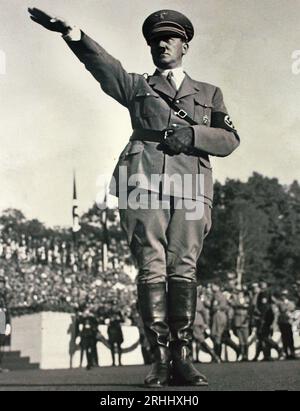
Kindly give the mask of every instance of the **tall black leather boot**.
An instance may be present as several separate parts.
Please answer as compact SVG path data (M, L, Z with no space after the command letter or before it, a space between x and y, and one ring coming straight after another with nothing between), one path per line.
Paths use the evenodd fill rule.
M156 284L138 284L138 303L144 326L147 339L148 339L154 359L151 370L145 379L145 385L152 388L163 387L169 384L170 360L170 355L168 346L170 333L167 321L167 308L166 285L165 283L160 283Z
M171 339L170 347L172 363L172 383L175 385L208 386L207 378L198 371L194 366L190 358L190 344L193 334L193 327L195 316L197 297L197 293L196 284L180 281L170 281L168 289L168 311L169 325L171 333Z
M217 356L221 359L222 359L222 343L220 343L214 342L214 351Z

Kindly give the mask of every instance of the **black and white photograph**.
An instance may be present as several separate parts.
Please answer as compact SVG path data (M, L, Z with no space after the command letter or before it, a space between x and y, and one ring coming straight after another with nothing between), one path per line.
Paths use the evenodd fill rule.
M132 407L136 405L165 406L182 405L199 406L202 391L300 391L300 0L10 0L0 1L0 391L92 391L97 394L97 406Z

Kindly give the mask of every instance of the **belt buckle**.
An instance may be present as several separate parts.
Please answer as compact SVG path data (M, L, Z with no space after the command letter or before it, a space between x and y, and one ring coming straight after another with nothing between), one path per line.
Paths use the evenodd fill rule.
M181 118L182 119L183 119L187 116L187 112L185 110L181 109L177 112L175 112L175 115Z
M163 140L164 141L166 141L169 135L173 134L174 132L174 130L172 129L167 129L164 131Z

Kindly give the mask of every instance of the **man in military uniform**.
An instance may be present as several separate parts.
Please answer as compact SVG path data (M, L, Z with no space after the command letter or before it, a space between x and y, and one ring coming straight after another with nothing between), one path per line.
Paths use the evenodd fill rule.
M211 329L212 338L214 343L214 349L216 354L220 359L222 356L222 345L227 346L234 350L236 354L236 358L238 359L240 355L240 347L232 340L230 331L232 326L233 310L228 301L225 295L221 290L220 286L214 283L212 287L213 294L213 298L211 304L211 316L212 320Z
M273 297L268 288L262 287L260 288L264 290L259 294L257 302L257 313L259 313L256 324L257 328L257 343L255 356L253 361L258 361L261 351L263 351L264 359L266 361L272 361L271 351L272 349L276 350L278 354L278 358L280 359L282 355L282 350L276 342L272 338L274 330L275 322L275 315L274 310Z
M250 298L246 290L236 289L233 294L230 300L230 303L234 310L233 323L233 327L236 334L239 340L240 347L242 358L244 362L248 361L248 349L249 345L248 338L249 340L250 320Z
M32 20L53 31L60 32L70 48L100 84L104 91L129 110L133 131L130 141L122 153L115 171L111 189L118 196L122 227L126 232L130 248L137 261L139 272L137 280L139 305L148 339L153 351L155 362L144 383L151 388L168 385L170 374L174 383L200 386L207 385L207 379L197 371L190 360L189 348L192 337L197 296L196 265L201 253L204 239L211 227L211 211L213 190L212 177L209 155L224 157L232 153L239 146L239 138L229 118L220 88L191 79L182 68L182 61L189 49L189 43L194 35L194 29L190 20L181 13L171 10L161 10L150 15L143 24L143 34L150 49L156 70L152 77L127 73L119 62L83 32L60 19L52 17L37 9L29 9ZM191 210L195 210L196 217L191 216Z
M293 326L293 315L295 311L296 307L295 303L288 298L289 294L288 290L283 290L281 294L280 298L277 302L278 307L279 311L278 324L281 335L283 347L286 357L286 359L296 359L295 350L293 331L292 324Z
M201 286L199 287L198 292L196 308L196 312L194 324L193 337L196 344L196 362L199 362L199 351L201 350L206 353L209 354L214 362L218 363L222 362L213 349L206 343L206 339L208 336L208 334L210 319L209 307L205 305L205 298L202 292Z
M81 351L80 358L80 368L82 365L83 357L85 352L86 356L87 364L86 369L89 370L98 363L98 356L95 355L97 340L98 324L95 315L91 312L90 308L86 306L83 312L78 314L76 322L76 341L80 346Z
M114 314L110 320L107 331L108 335L109 342L112 359L112 365L115 366L116 364L115 357L116 351L118 354L118 358L119 366L122 366L121 355L122 357L122 350L121 346L124 340L121 324L121 316L117 314Z
M7 299L5 279L0 273L0 373L4 371L2 368L2 364L4 352L5 340L10 334L11 333L10 316L8 308Z

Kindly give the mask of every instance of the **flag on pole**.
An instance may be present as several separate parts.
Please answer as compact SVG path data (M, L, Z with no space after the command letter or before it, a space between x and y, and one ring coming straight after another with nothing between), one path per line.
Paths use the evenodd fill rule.
M72 211L73 225L72 229L73 233L78 233L76 232L80 231L81 227L79 223L78 204L77 197L76 178L75 172L74 171L73 180L73 202Z

